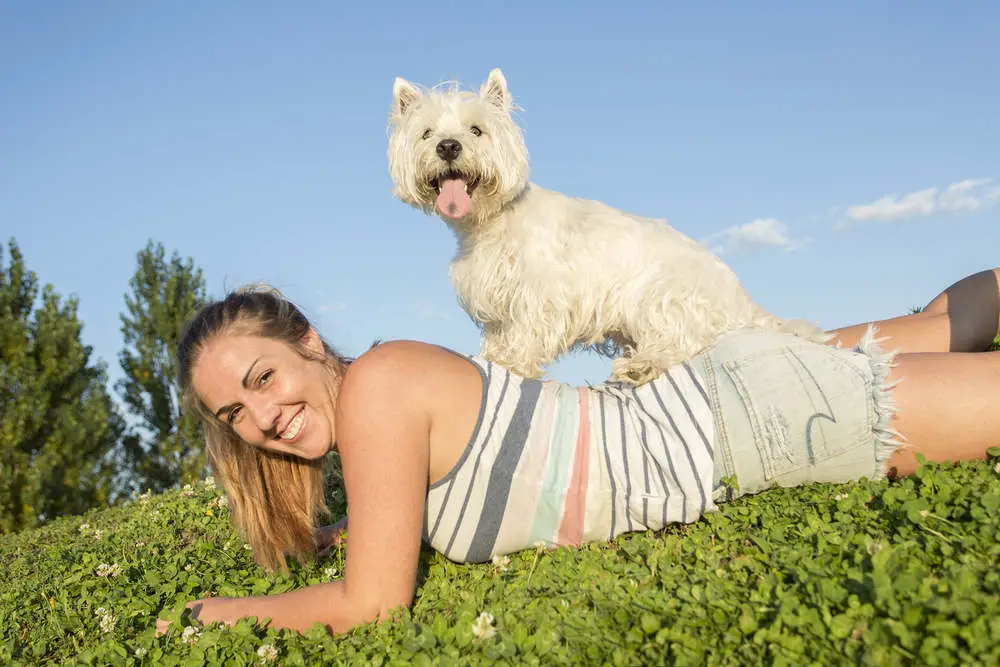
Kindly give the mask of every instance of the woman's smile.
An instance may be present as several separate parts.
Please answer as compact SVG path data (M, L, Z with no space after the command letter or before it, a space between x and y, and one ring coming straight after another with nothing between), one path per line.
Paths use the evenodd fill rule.
M279 438L288 443L293 443L298 440L303 431L303 427L305 423L305 418L306 412L305 407L302 407L289 422L279 433Z

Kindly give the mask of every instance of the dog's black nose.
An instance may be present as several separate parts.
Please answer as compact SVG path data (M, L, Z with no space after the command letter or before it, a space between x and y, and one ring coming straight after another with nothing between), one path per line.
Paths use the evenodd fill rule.
M442 159L448 162L454 161L460 154L462 150L462 146L460 142L454 139L444 139L437 144L436 151L437 155Z

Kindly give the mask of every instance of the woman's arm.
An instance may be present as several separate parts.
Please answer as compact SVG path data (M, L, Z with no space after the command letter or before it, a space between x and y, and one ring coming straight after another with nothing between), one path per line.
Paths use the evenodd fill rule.
M423 519L428 481L432 394L422 386L426 376L426 360L419 347L404 343L390 343L374 348L353 363L345 376L339 394L335 428L348 501L347 519L351 527L346 554L344 585L352 616L367 622L399 606L409 606L414 596L423 527Z

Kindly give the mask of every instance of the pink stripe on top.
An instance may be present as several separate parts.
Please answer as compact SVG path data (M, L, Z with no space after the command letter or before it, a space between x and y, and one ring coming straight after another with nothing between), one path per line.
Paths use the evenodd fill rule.
M580 545L582 541L586 504L590 441L589 393L587 388L581 386L578 390L579 396L579 429L574 457L572 478L567 491L564 514L558 535L558 542L563 545Z

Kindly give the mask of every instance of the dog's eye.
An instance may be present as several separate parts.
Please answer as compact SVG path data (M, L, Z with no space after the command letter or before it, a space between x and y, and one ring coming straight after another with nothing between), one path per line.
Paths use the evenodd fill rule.
M482 131L479 127L475 126L471 126L470 130L473 135L479 137L477 136L481 136L482 132Z
M422 137L425 141L427 139L431 136L432 132L431 129L426 129L423 134Z

